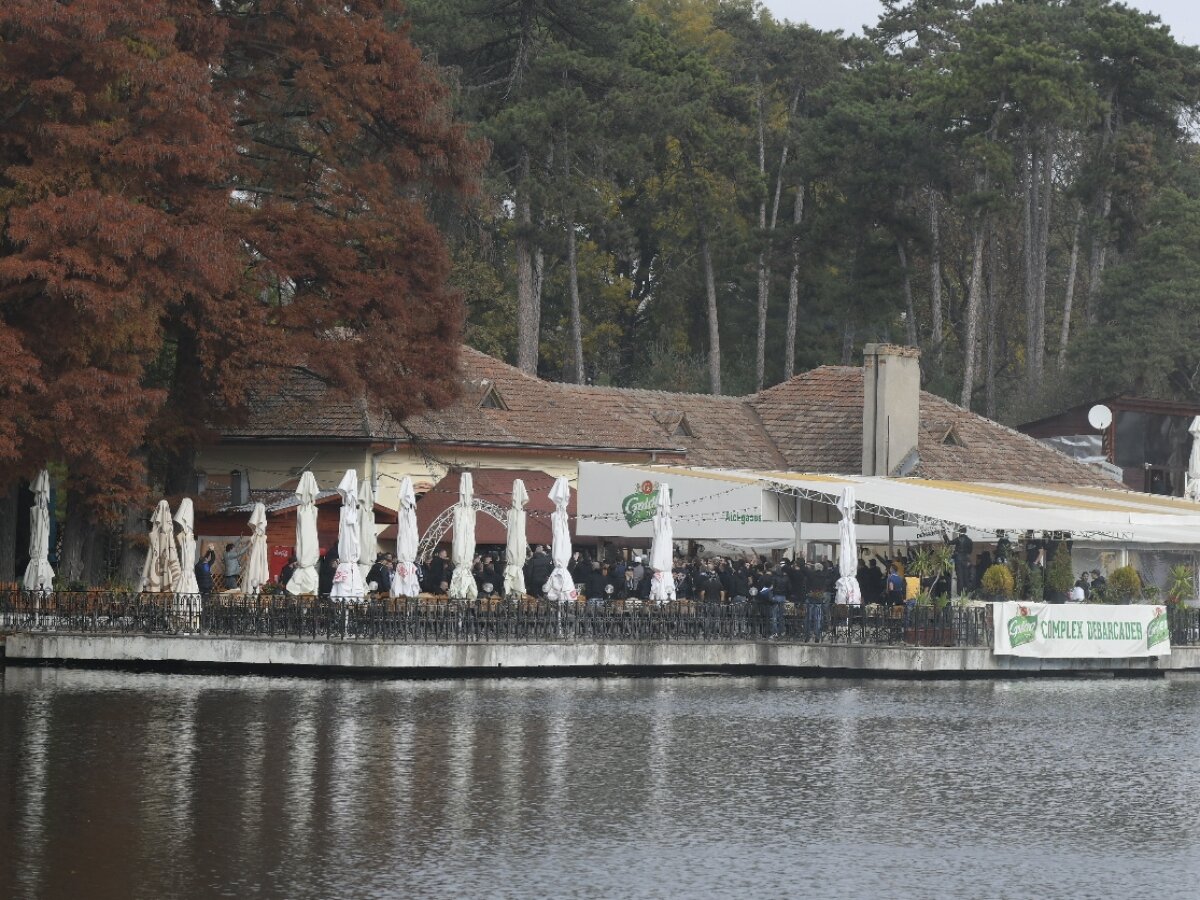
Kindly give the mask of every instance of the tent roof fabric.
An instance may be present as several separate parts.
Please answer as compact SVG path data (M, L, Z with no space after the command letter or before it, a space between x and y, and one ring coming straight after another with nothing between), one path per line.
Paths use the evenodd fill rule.
M297 368L268 395L252 397L243 424L223 428L224 438L260 439L421 442L462 446L507 446L547 450L568 449L587 459L608 452L652 454L693 465L849 473L861 472L863 387L862 368L825 365L746 398L569 384L540 380L482 352L463 346L458 357L463 389L458 401L443 409L415 415L398 425L381 407L341 396L307 371ZM1102 487L1113 483L1105 475L1032 439L924 391L920 394L919 474L929 478L987 480L1026 484L1078 484Z
M806 474L781 471L725 470L671 466L623 466L646 474L642 477L670 482L671 474L704 477L735 483L758 483L768 490L794 494L834 505L845 486L854 486L857 502L865 510L920 525L935 527L963 526L986 531L1004 530L1015 533L1029 530L1069 532L1077 537L1146 543L1200 544L1200 504L1178 499L1131 492L1117 488L1058 485L1035 486L947 480Z

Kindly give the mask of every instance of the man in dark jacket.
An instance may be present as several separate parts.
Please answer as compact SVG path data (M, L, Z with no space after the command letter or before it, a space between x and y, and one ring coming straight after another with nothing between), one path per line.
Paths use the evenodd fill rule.
M375 562L367 574L366 580L369 589L370 583L375 583L375 592L389 592L391 584L391 570L388 564L388 554L379 553Z
M448 583L450 579L450 569L447 551L443 548L439 550L431 560L428 567L426 589L430 593L441 593L441 583Z
M601 564L597 561L593 561L583 579L585 597L589 608L596 608L602 606L607 596L606 588L609 580L601 570Z
M553 562L542 545L538 545L533 554L526 564L524 571L527 591L534 596L540 596L543 592L545 584L553 570Z
M334 577L339 561L338 548L336 541L321 558L318 570L318 594L325 597L331 592Z

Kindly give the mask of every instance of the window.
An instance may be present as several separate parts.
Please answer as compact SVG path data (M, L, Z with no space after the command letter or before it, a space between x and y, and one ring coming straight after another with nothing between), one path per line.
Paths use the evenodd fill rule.
M479 408L484 409L490 409L507 410L508 408L494 385L490 385L485 392L479 404Z
M694 435L685 417L681 417L674 426L670 433L672 437L681 437L692 438Z
M941 442L943 446L965 447L966 445L958 434L954 426L950 426L943 437Z

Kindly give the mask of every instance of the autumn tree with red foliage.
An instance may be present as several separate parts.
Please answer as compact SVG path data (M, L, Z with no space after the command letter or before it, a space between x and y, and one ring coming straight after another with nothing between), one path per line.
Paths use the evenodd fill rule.
M151 0L7 0L0 8L0 313L0 480L27 477L49 461L64 465L74 509L110 519L145 495L147 464L156 483L178 488L194 447L210 425L241 412L251 389L270 390L272 378L299 362L348 393L377 397L397 416L446 402L455 390L453 352L461 327L460 303L445 285L450 263L440 235L425 213L434 193L464 194L472 189L483 151L449 115L445 90L409 41L391 2Z

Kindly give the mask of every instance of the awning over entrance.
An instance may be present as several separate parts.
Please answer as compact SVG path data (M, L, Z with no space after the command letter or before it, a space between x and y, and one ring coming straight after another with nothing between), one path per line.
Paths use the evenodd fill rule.
M1200 544L1200 504L1178 499L1104 488L1028 486L978 482L939 481L923 479L809 474L777 471L757 471L674 466L640 466L597 464L580 465L580 533L595 533L586 516L611 517L611 513L597 509L598 501L611 505L612 498L589 496L590 483L598 483L601 469L616 469L626 483L706 479L711 483L710 495L695 498L694 511L710 515L715 522L727 517L726 505L751 506L749 488L834 505L843 488L853 484L860 510L903 524L936 530L961 526L982 531L1039 531L1067 532L1077 539L1099 539L1141 543ZM782 519L767 501L761 501L763 518Z

